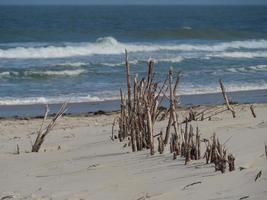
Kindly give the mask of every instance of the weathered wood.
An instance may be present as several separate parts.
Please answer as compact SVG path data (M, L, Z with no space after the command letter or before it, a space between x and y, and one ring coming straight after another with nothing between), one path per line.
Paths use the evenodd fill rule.
M117 118L114 118L114 120L112 124L112 131L111 140L115 141L114 140L114 128L116 124Z
M148 133L150 141L150 154L153 155L154 155L154 142L153 131L151 118L150 109L151 108L147 107L147 117Z
M233 155L231 154L229 154L228 157L228 159L229 171L234 171L235 169L235 159Z
M49 109L47 104L45 114L43 120L43 121L40 128L38 132L38 134L33 146L32 147L32 152L38 152L40 148L43 143L45 138L49 132L53 129L55 125L57 120L65 113L66 109L68 103L66 101L61 107L57 113L53 118L46 128L44 130L43 127L44 123L47 117Z
M125 62L127 79L127 83L128 99L128 113L131 109L131 78L130 71L130 67L128 59L128 53L126 49L125 52Z
M197 125L196 134L196 158L198 161L201 157L201 153L200 142L200 135L198 126Z
M235 110L233 108L229 103L229 102L225 89L224 85L222 80L220 79L219 81L222 92L222 94L223 96L228 109L229 110L232 112L233 118L237 117L236 116Z
M261 177L262 173L262 171L259 171L256 176L255 178L255 182Z
M265 154L267 160L267 145L265 141Z
M183 135L181 135L179 133L178 126L178 122L176 113L176 109L175 105L176 105L174 97L174 91L172 87L173 77L173 72L171 67L169 70L169 87L170 95L169 99L170 105L169 113L170 111L170 116L166 130L166 133L164 143L166 145L168 143L170 135L170 129L172 125L174 128L175 133L177 136L180 135L182 140L183 142ZM180 80L176 81L176 89L179 82L179 81ZM179 77L176 78L179 79Z
M19 155L20 153L20 149L18 144L17 143L16 154Z
M187 188L197 184L201 184L203 182L199 181L197 182L195 182L187 185L182 189L185 190Z
M252 105L251 104L250 109L252 114L255 119L256 117L256 115L254 110L254 106Z
M173 160L176 160L177 158L177 154L174 150L173 155Z
M161 155L164 151L163 135L163 133L161 132L158 138L158 150Z

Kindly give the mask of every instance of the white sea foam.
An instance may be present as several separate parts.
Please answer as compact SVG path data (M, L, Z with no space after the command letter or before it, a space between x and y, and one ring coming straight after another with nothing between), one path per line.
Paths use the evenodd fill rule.
M85 56L97 54L104 55L119 54L123 54L126 48L130 52L141 52L160 51L164 50L175 51L177 50L182 51L223 51L229 49L267 49L267 40L251 40L241 41L223 42L215 44L206 45L200 44L154 44L142 43L144 44L136 43L124 43L118 42L115 38L111 37L106 37L104 38L99 38L95 43L91 43L69 44L65 46L61 47L56 46L36 47L20 47L5 49L0 49L0 58L16 58L20 59L33 58L59 58L79 56Z
M113 67L117 67L125 65L125 63L123 62L120 62L116 63L100 63L100 65ZM141 61L138 60L131 60L133 61L129 61L129 63L134 65L139 64L137 63Z
M257 66L252 66L248 67L249 69L257 71L263 71L267 72L267 65L255 65Z
M185 59L184 58L180 56L176 56L178 57L168 58L156 59L157 62L164 62L177 63L181 62Z
M160 59L150 58L146 61L148 62L153 61L154 63L165 62L174 63L178 63L184 60L184 58L180 56L176 56L178 57L168 58L158 58Z
M117 99L117 97L103 98L95 96L87 95L83 96L73 96L49 97L42 97L44 96L39 97L35 97L15 98L8 97L2 98L0 98L0 105L20 105L39 104L45 104L62 103L66 101L68 101L71 103L93 102L97 102L111 100Z
M0 78L5 77L10 77L10 72L1 72L0 74Z
M53 67L54 66L71 67L81 67L87 65L88 65L88 63L80 62L67 62L65 63L59 63L48 65Z
M267 51L263 51L247 52L242 52L239 51L235 52L222 52L206 55L209 57L227 58L243 58L247 59L258 58L263 58L267 57Z
M219 86L211 85L197 85L191 84L193 85L185 85L180 87L180 88L181 89L176 92L180 95L201 94L217 93L221 92L221 88ZM255 90L266 90L267 88L267 83L265 82L262 82L258 83L251 83L233 84L225 84L226 87L228 92L246 91Z
M20 74L19 73L14 71L3 71L5 72L0 72L0 78L8 78L12 76L16 76Z
M77 70L70 70L54 71L50 70L46 71L26 71L25 70L24 75L29 76L35 75L44 76L77 76L81 74L86 72L86 70L79 69Z
M249 72L250 73L263 72L267 72L267 65L255 65L257 66L253 66L241 67L229 68L225 69L225 71L233 73L245 73Z
M117 94L117 91L109 91L107 92L102 92L96 96L86 95L78 95L55 97L38 97L12 98L8 97L0 98L0 105L18 105L37 104L56 103L60 103L64 102L68 100L72 103L93 102L97 102L111 100L117 100L121 97L114 95ZM222 91L218 85L197 85L191 84L193 85L182 85L177 92L179 96L180 95L203 94L219 93ZM225 84L228 92L244 91L257 90L267 90L267 82L261 82L259 83L255 83L247 84L249 83L235 84ZM111 92L113 95L111 96Z

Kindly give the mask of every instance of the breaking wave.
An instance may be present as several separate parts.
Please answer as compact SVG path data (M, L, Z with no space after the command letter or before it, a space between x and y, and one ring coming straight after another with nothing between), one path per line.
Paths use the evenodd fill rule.
M54 71L28 71L24 72L24 75L28 75L30 76L34 75L45 76L77 76L87 71L80 69L78 70L70 70Z
M88 65L88 63L78 62L67 62L65 63L58 63L49 65L49 66L54 67L54 66L65 67L80 67Z
M256 58L266 58L267 56L267 51L257 51L253 52L222 52L208 55L207 57L211 57L226 58L245 58L249 59Z
M221 91L220 87L216 85L217 86L213 85L186 85L183 87L181 87L179 91L176 92L180 95L203 94L207 94L216 93L220 93ZM226 87L228 92L248 91L255 90L266 90L267 88L267 83L265 82L264 82L256 84L257 83L252 83L234 84L227 84Z
M164 62L177 63L181 62L185 59L183 57L179 56L177 57L171 58L167 58L157 59L154 61L159 62Z
M100 38L94 43L86 43L68 44L64 46L59 46L31 47L20 47L5 49L0 49L0 58L9 58L26 59L33 58L31 59L44 58L61 58L78 56L101 55L109 55L120 54L124 53L125 49L131 52L140 52L163 51L204 51L222 51L230 49L267 49L267 40L250 40L242 41L222 42L214 44L160 44L138 43L123 43L118 41L112 37L103 37L105 38Z
M82 69L78 69L76 70L70 70L54 71L50 70L44 71L23 71L19 72L13 71L8 71L0 72L0 79L3 78L8 78L17 77L15 78L24 77L47 77L52 76L50 77L57 76L78 76L81 74L86 72L87 71Z
M153 60L153 62L157 63L161 62L178 63L183 61L184 59L183 57L179 56L178 57L168 58L162 58L158 59L150 58L147 60L135 60L129 61L130 64L135 65L141 63L143 63L141 64L151 61L149 60ZM117 63L100 63L100 65L113 67L117 67L125 65L125 63L124 62L121 62Z
M67 100L71 103L94 102L98 102L112 100L118 100L121 98L118 96L114 96L114 94L118 93L110 91L102 92L102 95L97 95L93 96L85 94L84 96L80 95L53 97L32 97L18 98L14 98L8 97L0 98L0 105L18 105L39 104L45 104L62 103ZM178 95L206 94L219 93L221 92L220 86L215 85L182 85L178 91ZM226 86L228 92L246 91L255 90L267 90L267 85L266 81L261 83L255 84L256 83L250 84L245 83L243 84L227 84ZM112 92L113 96L109 96L111 92Z
M249 72L252 73L263 72L267 72L267 65L257 65L255 66L242 67L234 68L230 68L226 69L226 71L234 73L245 73Z
M61 97L34 97L16 98L8 98L8 97L0 99L0 105L20 105L39 104L45 104L49 103L50 104L57 103L61 103L66 101L67 100L71 99L70 102L70 103L89 102L95 102L107 100L108 99L100 99L100 98L88 95L86 96L73 98L65 96Z

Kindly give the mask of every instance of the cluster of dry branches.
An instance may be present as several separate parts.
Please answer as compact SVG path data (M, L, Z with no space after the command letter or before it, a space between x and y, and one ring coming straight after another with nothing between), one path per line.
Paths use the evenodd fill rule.
M212 139L205 139L204 141L206 144L206 151L204 155L205 160L206 158L206 163L214 163L215 167L215 171L220 171L223 173L225 173L226 167L227 162L229 166L229 171L231 171L235 170L235 158L232 154L228 154L228 157L227 155L227 151L225 147L220 142L218 138L216 138L216 134L214 133L212 137Z
M192 125L189 126L188 120L187 119L184 128L182 124L180 126L181 128L180 133L181 137L177 136L177 134L172 134L170 142L170 152L173 153L173 159L177 159L176 158L179 154L180 156L185 158L185 164L187 164L192 160L199 160L201 157L201 145L199 129L197 126L194 134L194 129Z
M162 111L158 106L160 105L162 100L161 96L165 94L167 90L166 88L167 78L163 85L160 86L159 84L154 82L154 74L153 70L154 64L152 60L148 64L148 69L147 78L139 79L138 75L135 76L133 89L132 91L131 84L130 68L128 60L127 51L126 52L126 57L125 61L126 65L127 83L127 90L128 98L127 101L121 90L120 92L121 96L121 111L119 121L119 132L118 136L121 142L126 138L129 138L131 143L132 151L139 151L143 149L150 149L151 155L153 155L155 151L154 146L154 125L156 121L159 117Z
M147 74L146 78L139 79L138 74L136 74L134 80L131 80L130 66L129 64L127 50L126 53L125 60L127 84L127 98L120 89L121 101L121 109L118 121L119 126L118 137L121 142L127 140L129 146L131 146L133 152L145 149L150 149L150 154L155 155L156 138L158 142L157 147L158 152L162 154L169 143L170 147L170 151L175 159L180 156L185 158L185 164L189 163L192 160L197 160L201 159L201 140L198 126L195 131L193 127L189 122L193 121L209 119L213 116L228 110L232 113L233 117L236 117L236 113L232 106L230 105L222 80L219 80L226 107L219 110L207 109L197 113L191 109L187 117L183 120L178 120L177 106L179 97L177 95L177 90L180 80L180 72L174 73L171 67L166 79L162 84L155 82L154 63L149 60ZM224 165L224 161L226 161L226 151L221 146L218 140L213 140L207 144L207 149L205 155L208 163L215 163L215 170L225 171ZM166 128L165 135L162 130L160 133L155 133L154 127L156 122L168 118L168 123ZM229 171L234 170L234 158L232 154L228 154ZM161 105L164 98L169 101L169 107L163 110ZM113 131L115 124L115 120L112 129ZM114 134L112 131L112 140Z

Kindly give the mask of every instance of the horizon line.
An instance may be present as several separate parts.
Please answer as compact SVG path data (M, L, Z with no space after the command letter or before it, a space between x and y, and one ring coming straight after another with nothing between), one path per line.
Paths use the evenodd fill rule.
M208 4L202 3L204 4L181 4L177 3L163 4L158 3L152 4L145 4L147 3L141 4L124 4L118 3L110 4L88 3L77 3L79 4L66 3L62 4L56 3L53 4L49 3L48 4L44 3L39 4L35 3L23 4L17 3L13 4L5 3L1 4L0 2L0 6L267 6L267 3L250 3L240 4L236 3L230 4Z

